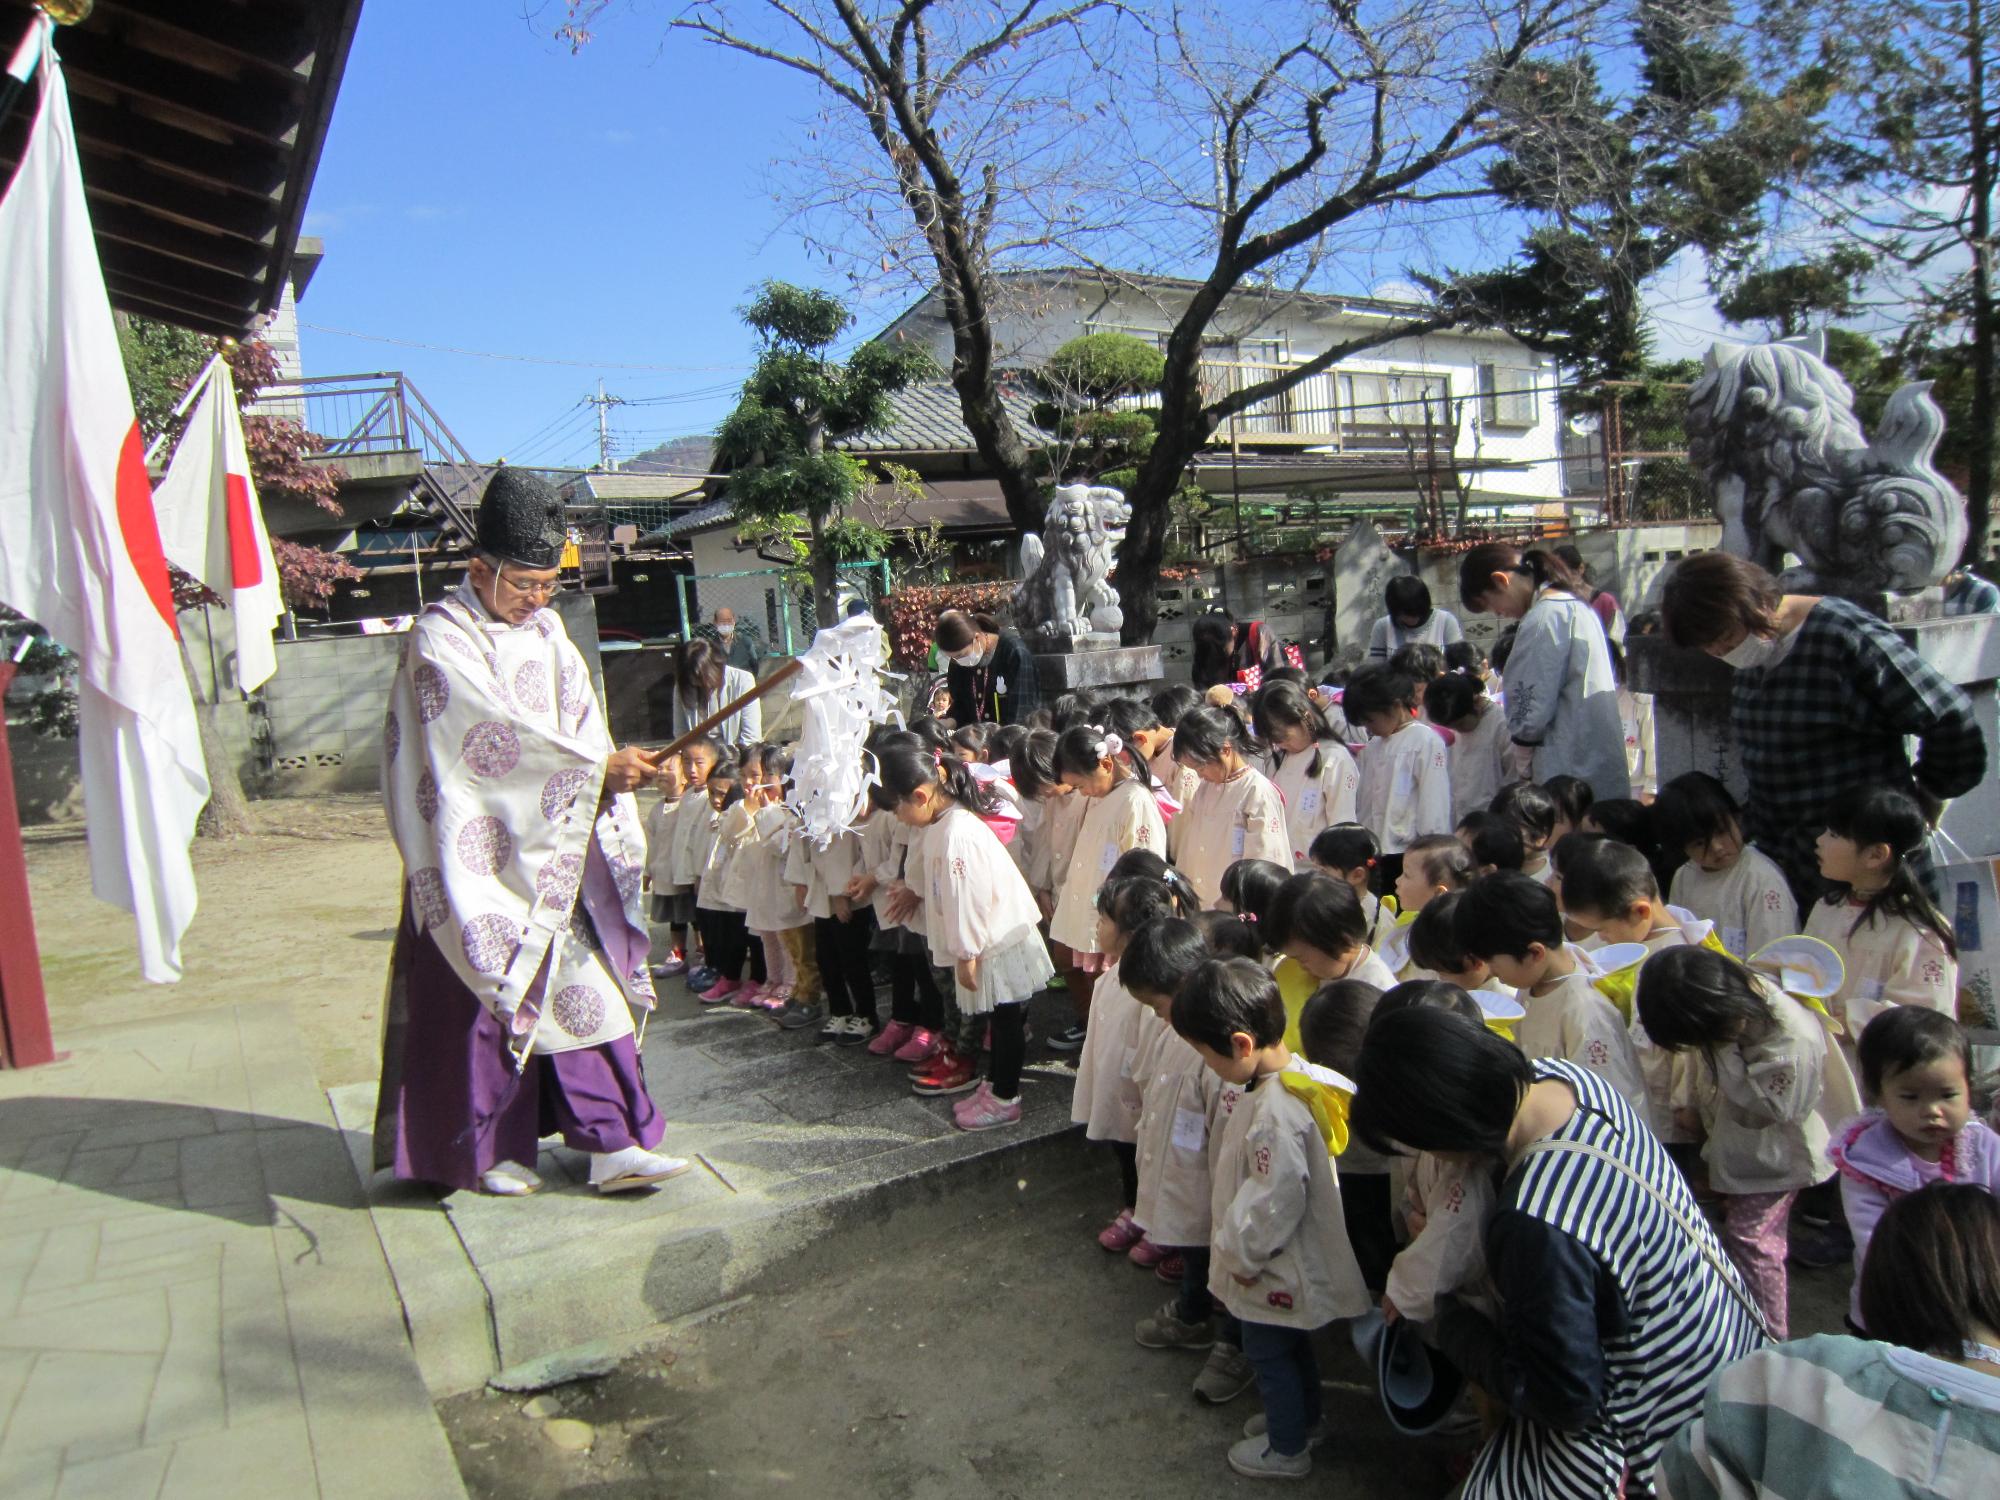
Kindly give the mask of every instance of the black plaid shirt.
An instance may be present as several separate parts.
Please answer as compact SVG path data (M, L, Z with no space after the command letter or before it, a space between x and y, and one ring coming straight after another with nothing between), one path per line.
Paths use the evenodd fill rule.
M1825 598L1807 615L1787 655L1772 668L1738 671L1733 688L1732 719L1750 789L1743 819L1747 835L1785 870L1803 905L1823 889L1814 846L1833 800L1858 788L1886 785L1909 789L1913 782L1940 799L1961 795L1977 785L1987 768L1984 742L1967 695L1929 666L1885 623L1843 599ZM1913 768L1905 751L1905 736L1919 740L1918 758Z

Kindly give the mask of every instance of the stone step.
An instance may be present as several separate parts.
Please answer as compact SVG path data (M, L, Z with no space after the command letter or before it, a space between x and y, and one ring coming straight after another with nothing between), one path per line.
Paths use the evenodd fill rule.
M957 1131L951 1119L952 1098L920 1098L909 1091L905 1067L852 1049L817 1044L814 1031L785 1033L753 1013L704 1011L678 996L651 1026L643 1048L649 1084L669 1128L661 1150L696 1161L692 1171L649 1192L601 1197L588 1187L586 1158L546 1142L537 1167L548 1188L524 1200L459 1193L444 1198L366 1171L375 1088L359 1084L330 1095L370 1195L378 1231L401 1295L417 1362L436 1397L477 1387L495 1372L583 1345L625 1337L752 1292L795 1283L821 1266L895 1252L935 1225L939 1203L971 1214L1095 1170L1068 1117L1074 1070L1053 1061L1030 1062L1020 1126L975 1135ZM1068 1000L1057 994L1037 1000L1039 1032L1067 1025Z

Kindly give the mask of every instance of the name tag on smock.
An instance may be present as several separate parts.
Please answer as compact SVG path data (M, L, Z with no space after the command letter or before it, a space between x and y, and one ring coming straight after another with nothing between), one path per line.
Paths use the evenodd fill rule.
M1133 1078L1137 1052L1137 1046L1125 1049L1121 1066L1120 1075L1121 1079L1129 1080Z
M1199 1111L1177 1108L1172 1128L1171 1140L1175 1148L1192 1152L1201 1150L1205 1144L1206 1130L1206 1117Z
M1100 861L1100 874L1109 874L1119 856L1119 851L1114 843L1106 842L1103 848Z
M1320 810L1322 798L1321 789L1317 785L1305 787L1300 795L1299 808L1301 816L1313 816Z
M1232 858L1237 859L1243 858L1246 844L1246 831L1242 826L1238 826L1232 830L1231 840Z

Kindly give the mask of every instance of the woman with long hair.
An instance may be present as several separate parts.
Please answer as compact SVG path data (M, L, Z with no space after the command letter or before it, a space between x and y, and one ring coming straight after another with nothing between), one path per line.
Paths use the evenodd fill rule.
M1558 774L1571 774L1588 783L1598 797L1630 797L1630 783L1616 681L1603 628L1587 602L1590 587L1573 568L1550 552L1491 541L1466 552L1460 564L1460 595L1465 607L1520 622L1506 669L1505 714L1518 757L1532 760L1524 778L1541 783Z
M681 645L676 657L671 719L673 736L678 739L698 723L756 689L756 680L747 670L727 665L724 652L713 642L701 638ZM710 731L726 746L745 748L760 743L762 736L761 703L752 700Z

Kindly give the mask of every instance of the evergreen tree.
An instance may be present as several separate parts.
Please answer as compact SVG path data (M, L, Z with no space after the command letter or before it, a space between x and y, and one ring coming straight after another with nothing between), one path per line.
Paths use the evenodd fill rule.
M818 619L823 625L835 623L838 564L880 557L887 546L885 533L848 513L871 480L861 461L831 445L839 438L885 425L893 414L889 396L930 370L930 359L921 350L868 341L843 364L829 357L830 348L854 320L838 298L773 280L764 284L741 315L760 338L761 352L738 403L717 434L717 464L729 476L723 490L740 525L779 539L810 570Z

